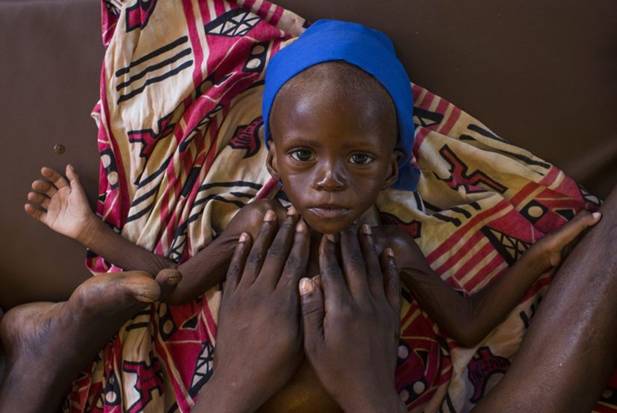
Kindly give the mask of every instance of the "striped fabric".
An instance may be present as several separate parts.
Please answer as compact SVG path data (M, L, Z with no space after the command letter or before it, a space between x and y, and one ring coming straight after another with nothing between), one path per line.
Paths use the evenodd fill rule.
M106 51L101 74L100 99L92 112L99 129L100 179L97 214L131 241L179 263L188 259L221 232L237 210L254 199L274 195L277 187L266 171L260 107L264 68L273 54L300 33L307 22L296 14L263 0L103 0L102 36ZM476 291L514 262L532 244L549 231L558 228L582 208L596 209L600 202L556 167L505 141L467 113L418 85L414 85L416 138L414 160L423 173L416 193L391 190L382 193L377 203L384 221L400 224L414 236L433 268L452 286L466 292ZM76 381L64 407L66 412L189 412L198 391L211 376L220 291L212 290L195 302L182 306L154 305L127 322L89 370ZM443 412L467 412L497 381L507 369L541 297L550 282L549 274L537 281L509 317L476 348L465 349L443 336L406 290L401 314L402 334L398 353L397 388L410 411ZM617 412L617 391L608 389L597 406L596 412ZM100 257L88 256L88 264L93 272L118 271Z

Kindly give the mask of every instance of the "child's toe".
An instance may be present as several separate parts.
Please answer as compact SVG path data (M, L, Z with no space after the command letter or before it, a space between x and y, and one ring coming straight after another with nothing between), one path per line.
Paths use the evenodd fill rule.
M176 269L164 269L159 272L156 277L156 281L159 285L161 289L161 295L160 300L165 300L173 291L181 280L182 276L180 272Z

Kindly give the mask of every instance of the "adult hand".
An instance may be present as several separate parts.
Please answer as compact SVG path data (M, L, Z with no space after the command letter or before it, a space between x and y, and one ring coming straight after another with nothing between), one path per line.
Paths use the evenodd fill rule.
M309 253L309 236L306 224L299 220L294 210L285 219L278 231L276 214L271 210L265 214L262 227L252 247L250 237L246 232L242 234L228 270L220 308L215 358L214 374L200 395L199 402L193 411L224 412L243 412L254 411L286 383L297 369L302 358L302 346L297 288L298 281L306 270Z
M312 279L304 278L300 281L300 290L303 316L305 352L325 388L345 411L362 412L384 412L405 411L395 390L396 351L399 335L400 288L397 269L391 248L386 249L379 259L375 250L370 227L364 225L360 236L354 227L340 234L340 250L342 261L342 269L337 261L336 236L328 235L323 237L320 246L320 277Z

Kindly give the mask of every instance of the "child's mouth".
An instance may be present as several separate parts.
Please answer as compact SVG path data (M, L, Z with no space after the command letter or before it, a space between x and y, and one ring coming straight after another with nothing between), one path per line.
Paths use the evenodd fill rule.
M334 205L323 205L321 206L313 207L308 209L311 213L323 219L332 219L339 218L347 214L351 211L350 209Z

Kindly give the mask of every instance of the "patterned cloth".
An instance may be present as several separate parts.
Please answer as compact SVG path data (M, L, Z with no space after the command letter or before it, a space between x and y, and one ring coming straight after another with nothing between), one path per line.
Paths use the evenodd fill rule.
M98 144L101 158L98 214L130 241L180 263L194 255L224 228L236 211L255 198L265 197L277 187L264 168L266 153L260 134L262 123L260 109L264 67L273 54L304 29L305 19L263 0L103 0L103 39L106 49L101 78L100 100L92 113L99 127ZM413 85L416 130L415 161L422 173L417 193L389 190L382 194L377 204L385 221L398 223L413 235L436 272L456 289L475 292L517 260L529 245L564 223L582 208L596 209L600 202L557 168L495 135L483 124L455 106L418 85ZM220 291L214 289L192 303L183 306L153 305L126 323L114 340L107 345L91 368L76 381L64 409L69 412L189 412L198 391L211 376ZM396 385L410 411L467 412L506 371L550 279L549 274L536 282L510 316L476 348L465 349L445 337L405 290ZM617 391L607 390L595 410L599 412L617 412ZM98 272L118 270L99 257L88 256L89 268Z

